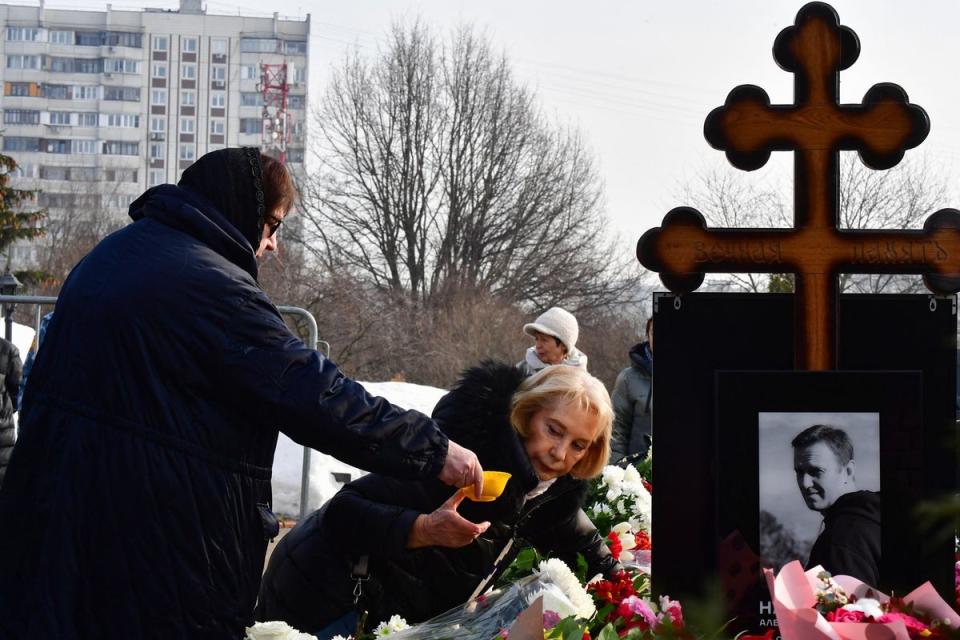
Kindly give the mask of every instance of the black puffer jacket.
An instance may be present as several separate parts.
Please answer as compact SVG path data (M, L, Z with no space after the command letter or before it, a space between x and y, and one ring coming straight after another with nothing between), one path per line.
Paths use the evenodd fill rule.
M252 247L204 196L182 188L166 185L151 189L130 208L135 222L106 238L74 269L64 286L25 391L21 433L0 498L0 638L240 638L251 623L268 539L277 532L276 520L271 513L271 468L279 428L298 442L332 454L361 467L411 478L435 476L443 466L448 440L425 415L397 409L344 376L333 363L295 337L255 280L257 268ZM210 189L227 189L225 181L212 181Z
M466 601L483 579L494 569L494 562L508 543L512 546L497 567L497 574L508 566L525 541L570 563L582 552L593 573L608 573L617 566L597 531L580 507L589 483L566 476L558 479L545 493L525 503L525 496L539 481L508 418L510 398L525 376L512 366L488 363L468 371L458 386L441 400L432 414L447 434L475 451L485 469L512 472L504 494L493 503L462 502L459 513L473 522L490 521L492 526L474 543L458 549L435 547L413 550L405 549L411 527L418 514L431 512L451 496L451 489L436 481L402 482L371 474L348 484L323 507L294 528L276 547L264 576L257 614L259 620L283 619L298 629L314 632L351 610L354 584L350 578L351 558L369 554L369 581L363 584L362 606L369 611L371 626L395 613L412 623L426 620Z
M21 375L22 365L18 349L9 341L0 338L0 486L2 486L5 473L15 441L15 431L14 414L17 410L16 403Z

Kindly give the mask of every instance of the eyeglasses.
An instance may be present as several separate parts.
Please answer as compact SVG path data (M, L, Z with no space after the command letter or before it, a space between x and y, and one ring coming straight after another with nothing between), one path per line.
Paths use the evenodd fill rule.
M271 216L265 220L265 225L269 231L268 237L273 237L277 232L282 223L282 218L276 218Z

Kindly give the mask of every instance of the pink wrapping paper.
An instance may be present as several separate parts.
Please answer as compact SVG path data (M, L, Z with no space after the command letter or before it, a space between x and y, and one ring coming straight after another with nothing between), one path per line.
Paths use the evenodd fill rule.
M891 623L830 623L815 609L817 576L823 570L820 566L804 572L800 561L793 561L783 567L775 578L772 569L763 569L772 598L782 640L910 640L905 625L899 621ZM960 627L960 617L937 593L928 581L906 596L905 601L928 613L933 617L948 621L953 628ZM889 600L888 596L849 576L833 576L834 581L850 595L865 596L868 590L872 592L870 596L882 602Z

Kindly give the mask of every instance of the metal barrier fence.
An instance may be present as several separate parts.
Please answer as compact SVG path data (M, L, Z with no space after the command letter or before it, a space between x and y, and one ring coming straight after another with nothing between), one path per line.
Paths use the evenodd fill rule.
M310 312L302 308L290 306L277 306L278 311L282 314L290 316L298 316L306 321L308 334L305 344L310 348L316 350L320 344L324 346L323 352L326 357L330 357L330 346L328 342L318 340L318 327L315 319ZM40 323L43 316L42 310L44 306L54 306L57 298L53 296L0 295L0 308L6 313L7 305L26 304L36 305L34 327L35 331L39 332ZM309 478L311 455L312 450L308 447L303 447L303 456L301 480L301 490L299 519L303 519L306 515L309 495Z

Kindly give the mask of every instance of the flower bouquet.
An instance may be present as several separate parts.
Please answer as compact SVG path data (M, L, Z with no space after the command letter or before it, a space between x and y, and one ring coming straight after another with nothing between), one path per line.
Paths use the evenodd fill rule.
M797 560L784 566L775 578L771 569L764 570L773 601L781 636L785 640L842 640L885 639L896 640L960 638L960 618L927 582L903 598L887 596L849 576L832 576L818 567L805 572Z

